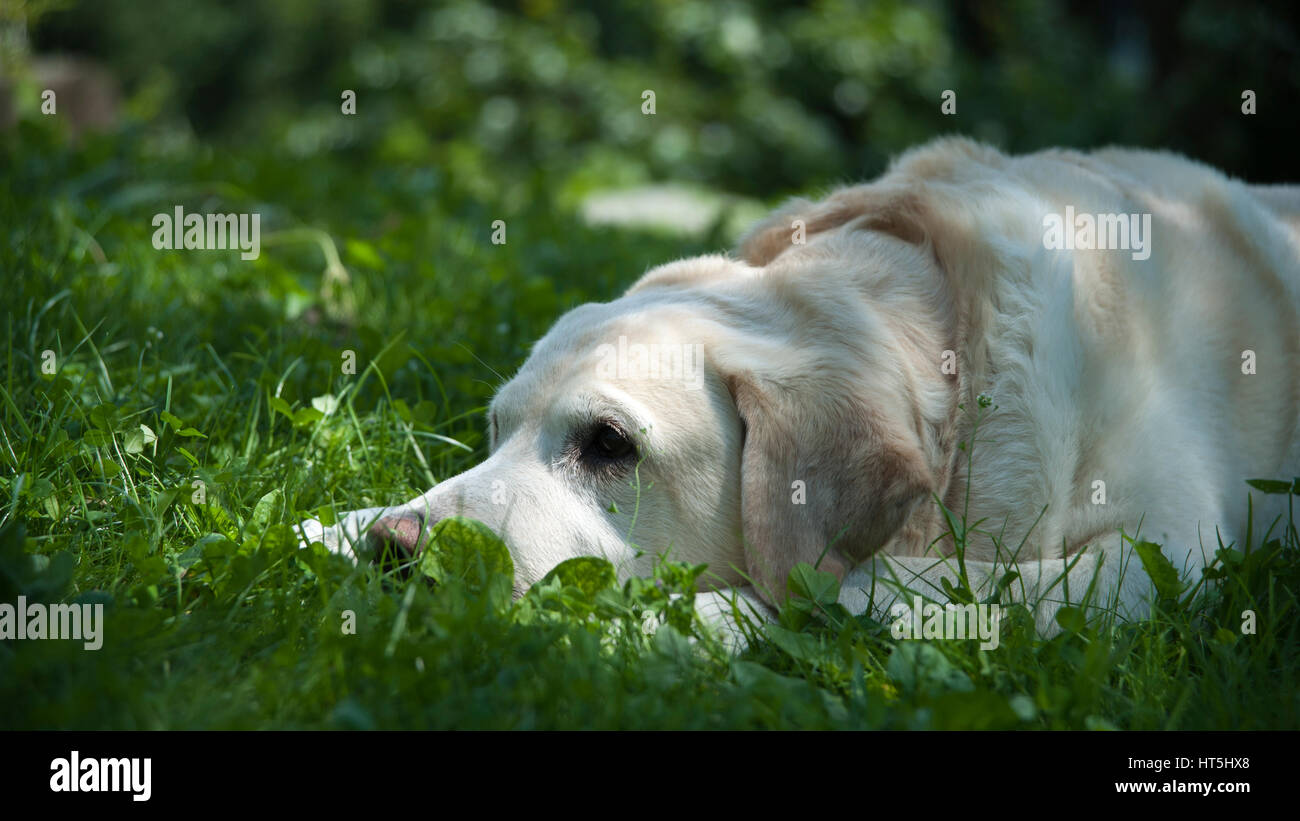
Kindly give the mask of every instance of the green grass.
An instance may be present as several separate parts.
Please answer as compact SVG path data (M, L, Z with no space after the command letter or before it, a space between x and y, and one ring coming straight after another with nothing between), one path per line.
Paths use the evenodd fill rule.
M465 559L494 555L491 539L470 533L429 572L403 579L298 546L289 526L303 517L405 500L484 457L483 409L493 390L564 308L615 296L652 263L725 246L720 231L700 242L588 228L544 199L553 179L524 180L509 208L451 175L359 157L289 161L262 147L161 149L140 132L69 146L36 124L0 141L0 266L8 347L0 361L0 597L107 603L104 649L88 653L76 642L0 642L0 727L18 728L1300 728L1300 546L1286 522L1222 552L1211 580L1195 593L1171 590L1149 621L1119 625L1069 612L1056 638L1036 640L1023 612L1004 619L999 649L981 653L974 642L894 641L887 626L832 606L814 577L741 659L698 637L688 604L699 569L665 561L654 579L614 586L596 562L574 565L512 604L501 575ZM179 204L188 210L262 212L262 258L242 263L234 253L155 251L150 217ZM490 244L491 221L508 220L508 244ZM647 613L668 623L651 636L640 628ZM1257 613L1257 633L1239 631L1247 608ZM357 353L355 376L339 367L346 350ZM46 350L54 352L57 374L41 373ZM342 630L345 610L356 615L355 635Z

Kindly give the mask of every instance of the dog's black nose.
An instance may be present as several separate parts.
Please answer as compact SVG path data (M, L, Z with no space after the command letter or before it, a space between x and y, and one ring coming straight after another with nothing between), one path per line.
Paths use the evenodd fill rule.
M424 517L418 513L413 512L405 514L397 514L385 516L376 521L367 531L367 542L375 552L375 560L385 565L391 562L401 563L417 557L427 544L428 536L424 526Z

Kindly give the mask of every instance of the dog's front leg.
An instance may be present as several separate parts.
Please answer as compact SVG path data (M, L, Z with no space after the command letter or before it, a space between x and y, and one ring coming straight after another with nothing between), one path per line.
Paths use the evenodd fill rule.
M967 579L977 599L988 597L1007 574L1014 571L1018 576L1008 584L1003 603L1017 602L1027 604L1034 613L1038 634L1048 636L1056 633L1055 616L1062 606L1082 604L1091 587L1091 602L1102 607L1107 603L1107 592L1112 585L1108 575L1102 572L1092 584L1099 565L1096 555L1086 553L1076 558L1028 561L1007 565L976 561L965 562ZM955 559L878 556L849 571L842 583L838 602L855 615L867 612L882 623L889 623L891 607L899 602L911 605L915 594L927 601L947 602L943 579L956 588L960 581L960 569ZM696 596L696 611L705 623L732 653L742 652L748 645L750 631L761 630L764 623L776 621L776 611L764 602L753 587L748 586L721 591L700 592Z
M1018 575L1007 584L1002 603L1023 603L1034 612L1037 632L1045 637L1056 633L1055 616L1063 606L1087 604L1103 607L1108 606L1114 582L1109 568L1094 553L1086 552L1069 558L1025 561L1007 564L967 560L965 564L967 580L977 600L985 599L1010 572ZM912 605L915 594L927 601L945 602L950 600L942 582L946 579L954 588L960 584L960 567L954 558L877 556L848 573L841 586L840 603L855 614L868 611L879 620L889 624L891 607L897 603Z
M763 601L751 585L719 591L697 592L695 599L695 610L705 625L733 655L739 653L748 647L749 631L761 630L762 624L776 620L776 612Z

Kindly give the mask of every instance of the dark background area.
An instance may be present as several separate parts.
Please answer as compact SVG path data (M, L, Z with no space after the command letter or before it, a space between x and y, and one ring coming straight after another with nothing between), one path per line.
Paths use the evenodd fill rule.
M1294 109L1300 80L1295 3L1270 7L1232 2L817 2L799 6L683 0L424 4L399 0L332 0L328 2L237 0L103 0L80 4L53 4L29 28L34 51L90 54L112 70L141 116L182 118L201 138L255 141L287 138L299 155L325 150L411 163L479 165L520 180L544 168L551 187L580 178L687 179L743 194L769 196L878 173L890 155L938 133L963 132L1017 152L1053 145L1088 147L1114 143L1175 149L1255 182L1300 180ZM342 87L358 91L361 116L344 128L312 123L337 111ZM658 96L653 128L639 113L640 92L650 87ZM957 91L957 116L939 113L944 89ZM1256 91L1258 114L1241 114L1242 90ZM449 168L452 177L475 171Z

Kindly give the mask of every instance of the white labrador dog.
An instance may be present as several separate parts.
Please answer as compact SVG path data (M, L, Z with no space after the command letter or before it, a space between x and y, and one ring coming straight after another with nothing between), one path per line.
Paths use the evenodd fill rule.
M972 586L985 593L1010 564L1020 572L1008 595L1039 604L1040 625L1061 602L1088 598L1133 618L1147 611L1152 584L1120 532L1156 542L1187 579L1196 580L1218 546L1244 538L1249 478L1287 478L1300 472L1300 186L1250 186L1176 155L1133 150L1049 151L1014 158L966 139L945 138L911 150L875 182L839 189L821 201L793 200L752 229L732 256L695 257L654 268L615 302L581 306L560 318L490 405L490 457L403 505L351 512L332 528L304 521L305 536L347 553L369 541L416 552L430 524L460 514L494 527L512 550L517 595L567 557L606 556L623 577L650 572L657 554L709 565L720 591L696 599L712 619L743 599L761 616L782 600L794 564L808 561L845 578L840 601L854 611L889 605L899 581L933 597L942 577L955 578L954 544L936 500L981 526L967 536L965 556ZM981 394L993 400L979 424L972 473L960 443L969 440ZM1257 527L1285 513L1277 498L1255 496Z

